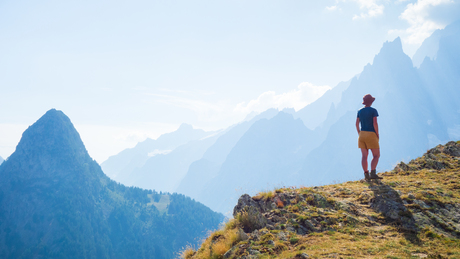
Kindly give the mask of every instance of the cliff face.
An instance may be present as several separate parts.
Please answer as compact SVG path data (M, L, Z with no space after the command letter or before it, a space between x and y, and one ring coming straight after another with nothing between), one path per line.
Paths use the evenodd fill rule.
M184 258L358 258L445 258L460 257L460 176L460 142L450 142L445 145L440 145L430 150L422 156L406 164L402 162L392 170L381 174L385 179L377 182L358 181L318 187L281 188L271 192L261 193L253 197L242 195L233 211L234 218L227 223L224 228L213 233L197 251L190 249L183 252Z

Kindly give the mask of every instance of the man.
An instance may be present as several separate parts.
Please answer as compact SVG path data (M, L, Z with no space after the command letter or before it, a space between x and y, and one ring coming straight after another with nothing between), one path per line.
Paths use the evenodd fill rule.
M371 106L375 99L372 95L366 94L363 98L363 103L365 106L358 111L356 122L356 128L359 135L358 142L358 146L361 150L362 154L362 167L364 171L365 180L376 179L383 179L376 175L376 169L379 159L380 155L379 140L379 132L377 120L378 114L377 110L369 106ZM373 156L371 163L371 170L370 175L368 169L368 164L367 160L370 148ZM361 128L358 126L361 122Z

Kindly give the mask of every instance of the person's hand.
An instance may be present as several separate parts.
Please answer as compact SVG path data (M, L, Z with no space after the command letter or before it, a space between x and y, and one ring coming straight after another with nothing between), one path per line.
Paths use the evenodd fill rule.
M378 139L379 139L379 135L380 134L376 133Z

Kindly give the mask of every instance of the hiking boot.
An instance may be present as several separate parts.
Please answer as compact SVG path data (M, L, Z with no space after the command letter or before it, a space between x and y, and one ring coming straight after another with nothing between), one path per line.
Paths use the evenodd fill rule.
M370 176L368 171L367 171L365 172L364 173L364 178L366 181L371 180Z
M384 179L376 174L376 170L372 170L370 174L370 179Z

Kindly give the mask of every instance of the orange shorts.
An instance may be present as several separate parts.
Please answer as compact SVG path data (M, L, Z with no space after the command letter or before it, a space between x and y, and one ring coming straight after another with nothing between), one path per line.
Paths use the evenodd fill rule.
M358 146L359 148L368 149L378 149L379 147L379 140L376 133L375 132L365 131L361 131L359 135L358 142Z

